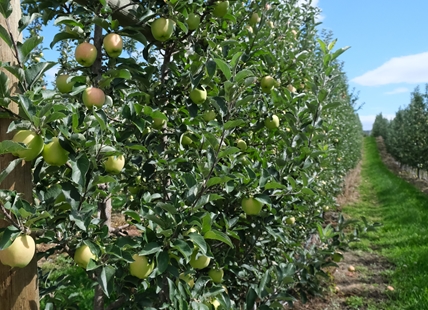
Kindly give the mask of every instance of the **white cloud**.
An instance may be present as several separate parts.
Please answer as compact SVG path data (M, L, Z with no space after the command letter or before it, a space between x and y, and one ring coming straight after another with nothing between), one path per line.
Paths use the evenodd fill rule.
M392 58L379 67L353 79L351 81L364 86L374 86L398 83L402 83L415 84L428 82L428 52L418 54Z
M376 117L376 115L359 115L360 120L362 124L364 130L371 130ZM395 114L385 114L387 115L382 115L383 117L389 119L387 120L391 120L395 118Z
M403 87L398 87L400 88L397 88L391 91L387 92L385 92L385 94L390 95L401 93L405 93L411 91L407 88Z

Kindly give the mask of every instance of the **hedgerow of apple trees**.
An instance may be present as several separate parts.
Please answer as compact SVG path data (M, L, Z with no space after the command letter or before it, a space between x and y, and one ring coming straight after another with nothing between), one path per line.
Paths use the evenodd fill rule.
M428 133L428 127L427 123L428 115L428 88L425 89L425 93L421 93L419 87L416 87L414 91L411 95L411 101L409 105L403 109L397 111L394 119L390 121L382 116L382 114L377 115L373 125L372 136L383 136L388 151L393 157L403 165L416 169L418 176L420 176L420 170L428 170L428 163L426 159L426 155L428 151L427 137Z
M52 20L58 31L50 47L62 47L60 75L69 74L67 81L74 83L70 93L61 93L36 83L56 62L30 62L30 55L44 39L35 35L17 46L19 65L2 63L2 67L18 77L21 94L12 94L6 87L6 76L1 73L1 109L6 112L8 101L18 102L21 115L1 114L14 118L9 131L32 130L41 136L46 145L58 139L58 158L66 150L66 164L50 165L42 152L33 162L35 203L30 206L16 192L1 190L2 216L12 224L4 230L0 245L5 249L20 232L30 230L38 243L48 244L52 248L37 254L40 259L55 253L67 253L71 258L86 249L90 263L77 260L94 284L94 308L159 309L281 309L284 304L320 291L320 277L326 275L321 268L333 264L334 254L348 242L340 226L322 228L324 211L334 206L334 196L339 192L343 176L358 161L361 126L352 106L344 75L336 59L346 48L334 50L334 42L324 42L318 38L316 21L318 9L292 1L269 3L265 1L229 1L225 16L221 12L227 4L210 1L136 1L133 7L110 7L111 1L27 1L22 2L23 14L22 29L38 16L45 24ZM117 33L125 39L132 53L113 58L107 55L101 43L108 33ZM99 56L91 67L80 66L67 51L84 42L94 44ZM160 16L172 20L175 27L170 38L163 41L155 40L149 28ZM100 107L86 107L81 96L91 86L101 89L107 97ZM79 283L59 282L41 290L45 305L68 303L54 298L63 285L79 287ZM206 90L208 97L195 104L189 96L194 88ZM20 152L24 145L3 140L2 152ZM125 164L117 174L104 162L117 161L123 156ZM200 16L200 25L194 30L188 30L190 12ZM111 213L124 216L127 226L111 225ZM126 25L112 17L127 11ZM13 49L16 42L2 30L2 36ZM135 258L142 264L137 271L129 269ZM273 78L271 86L262 82L267 75ZM81 309L89 306L73 301ZM10 170L22 158L11 163ZM2 8L7 8L7 1L2 1Z

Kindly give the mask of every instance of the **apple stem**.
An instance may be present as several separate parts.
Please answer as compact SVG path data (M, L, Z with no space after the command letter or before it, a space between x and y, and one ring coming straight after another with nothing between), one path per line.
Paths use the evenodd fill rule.
M25 227L22 226L18 221L14 219L11 213L6 210L3 204L0 204L1 211L4 215L10 224L17 228L23 232L25 232Z

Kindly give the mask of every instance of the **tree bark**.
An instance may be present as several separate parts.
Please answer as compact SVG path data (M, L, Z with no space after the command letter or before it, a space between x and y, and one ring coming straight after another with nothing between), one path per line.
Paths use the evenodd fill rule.
M7 310L20 310L24 309L35 310L39 309L39 295L37 279L37 261L35 256L29 265L24 268L11 268L0 263L0 308ZM26 163L23 161L22 165L16 167L0 185L1 189L15 190L24 194L24 197L27 201L32 202L32 186L31 163ZM14 40L21 40L18 31L18 23L21 17L20 0L11 0L11 5L13 12L8 20ZM0 60L4 62L15 62L16 60L11 49L0 39ZM14 136L6 131L12 119L0 119L0 141L10 139ZM4 170L14 158L11 154L0 155L0 171ZM11 84L12 92L17 91L17 80L11 75L5 72L8 76ZM13 103L8 108L18 114L19 110L17 105ZM0 24L7 30L6 20L0 15ZM1 220L0 227L5 227L9 224Z

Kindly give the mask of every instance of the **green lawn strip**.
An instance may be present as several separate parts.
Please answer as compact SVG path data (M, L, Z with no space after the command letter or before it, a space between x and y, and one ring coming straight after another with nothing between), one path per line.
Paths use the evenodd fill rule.
M390 294L392 300L383 309L417 309L424 310L428 309L428 196L420 192L417 188L398 177L386 168L379 155L374 138L369 137L364 140L365 157L362 168L362 181L359 189L361 198L359 203L345 208L344 212L354 218L360 218L364 215L370 222L379 221L384 225L376 231L368 233L362 243L355 246L362 249L372 248L379 254L385 257L393 264L395 269L388 273L390 283L396 290Z

